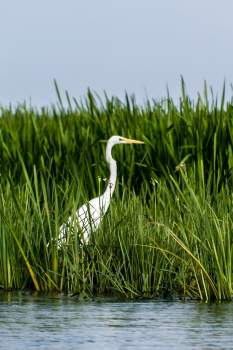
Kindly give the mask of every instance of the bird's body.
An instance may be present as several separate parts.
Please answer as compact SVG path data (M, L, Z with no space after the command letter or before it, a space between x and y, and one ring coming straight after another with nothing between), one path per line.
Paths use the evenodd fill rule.
M86 243L89 241L91 233L94 231L96 231L103 217L107 211L115 188L117 177L117 163L112 157L111 151L113 146L123 143L124 144L134 144L132 143L142 144L142 141L133 140L129 139L119 136L113 136L107 141L106 154L106 160L109 165L110 173L110 177L106 188L104 192L101 196L92 199L87 203L86 203L79 208L76 213L76 217L70 216L65 224L61 225L59 234L58 243L60 247L67 237L67 233L71 230L76 230L76 233L78 227L82 232L81 242Z

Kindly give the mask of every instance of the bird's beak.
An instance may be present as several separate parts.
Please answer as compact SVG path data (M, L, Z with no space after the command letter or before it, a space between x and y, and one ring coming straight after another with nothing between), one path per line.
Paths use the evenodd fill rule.
M130 139L122 137L121 139L123 139L121 140L128 144L144 144L144 142L139 140Z

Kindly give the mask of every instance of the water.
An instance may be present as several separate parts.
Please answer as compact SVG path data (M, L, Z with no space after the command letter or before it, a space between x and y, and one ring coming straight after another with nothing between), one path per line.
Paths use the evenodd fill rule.
M0 295L0 349L16 350L35 349L99 349L103 350L126 349L219 349L233 349L233 303L207 304L196 302L168 301L146 301L128 302L110 301L105 299L81 302L74 298L65 296L36 296L24 294L1 294Z

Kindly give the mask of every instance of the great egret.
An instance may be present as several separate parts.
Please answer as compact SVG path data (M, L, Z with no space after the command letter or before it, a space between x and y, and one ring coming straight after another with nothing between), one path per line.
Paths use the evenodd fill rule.
M101 221L109 206L111 198L113 194L115 188L117 177L117 165L116 161L112 157L111 152L114 145L120 144L142 144L145 142L118 136L113 136L107 141L106 152L106 160L109 165L110 171L110 177L106 188L104 192L101 196L92 199L87 203L86 203L77 210L75 217L71 216L68 218L67 222L61 225L60 229L60 233L58 238L58 242L59 248L66 240L68 231L76 229L74 227L80 228L83 234L81 240L83 243L87 243L89 241L91 233L97 229Z

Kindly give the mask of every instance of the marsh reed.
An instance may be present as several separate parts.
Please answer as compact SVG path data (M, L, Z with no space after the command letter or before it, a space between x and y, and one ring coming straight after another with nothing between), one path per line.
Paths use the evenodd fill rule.
M219 102L205 92L194 103L187 94L182 80L179 104L175 104L169 96L160 102L150 101L139 107L134 98L126 95L124 101L106 95L103 101L89 90L83 101L72 100L68 94L65 108L58 89L58 105L38 110L24 105L19 105L14 109L10 107L1 107L0 128L0 287L7 290L28 288L40 291L65 291L85 296L102 295L117 295L123 298L130 298L172 296L205 300L232 300L233 226L232 174L233 164L233 103L225 101L225 89ZM59 250L54 243L59 232L59 227L76 208L103 191L109 173L104 156L106 140L114 134L145 140L145 146L136 148L119 146L114 148L114 156L118 163L118 177L117 188L109 210L97 232L93 233L89 245L80 244L78 232Z

